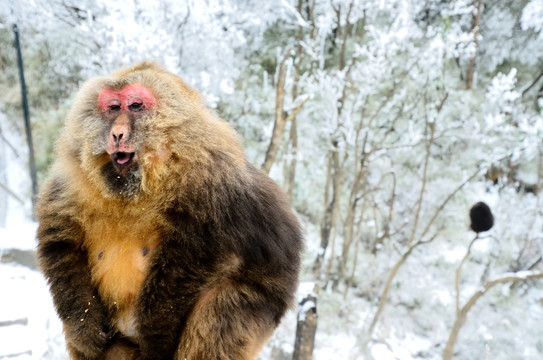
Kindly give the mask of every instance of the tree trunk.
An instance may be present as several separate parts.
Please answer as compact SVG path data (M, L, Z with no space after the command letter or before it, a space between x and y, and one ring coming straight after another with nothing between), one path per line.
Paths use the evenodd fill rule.
M480 34L480 30L483 0L477 0L477 8L475 16L473 23L473 39L475 51L469 62L468 68L466 76L466 85L467 89L472 89L475 70L476 61L478 46L479 44L478 39Z
M329 244L332 230L335 225L336 208L337 208L339 192L340 180L339 157L337 148L338 144L337 140L332 140L332 146L335 150L330 151L328 162L327 179L325 187L324 200L325 210L320 225L321 239L320 248L315 263L313 267L313 271L317 278L319 277L321 268L327 248ZM332 194L330 198L330 188L332 190ZM333 257L329 260L333 262Z
M274 125L271 138L266 152L264 161L261 168L268 174L274 162L281 143L284 130L286 126L286 115L284 112L285 83L287 68L286 63L291 54L291 50L289 49L281 61L278 67L278 75L276 85L275 115L274 120Z
M291 122L290 136L289 140L290 148L290 152L289 157L287 160L287 164L285 174L285 183L288 198L292 203L295 184L296 171L297 161L298 141L297 130L297 122L295 117Z
M289 137L289 152L285 164L285 170L284 174L285 180L285 189L290 202L292 201L295 183L298 143L296 116L291 121L291 125ZM298 85L301 72L301 65L304 53L302 45L304 30L304 26L298 25L296 41L297 42L294 62L294 76L292 88L292 99L298 98ZM299 14L303 19L303 10L304 0L298 0L297 9Z
M367 132L362 143L360 150L358 146L358 133L357 136L357 141L354 152L355 160L354 158L355 166L354 172L355 174L353 184L350 192L345 223L345 230L344 240L342 248L340 271L339 277L344 279L347 264L351 250L352 243L355 236L354 231L355 220L357 205L360 199L360 193L362 186L363 179L365 176L365 164L367 155L365 151L367 140Z
M316 295L312 293L305 296L303 300L300 303L300 309L298 315L298 319L296 333L295 346L292 360L311 360L314 346L314 342L318 319L316 306L317 302L317 298Z
M286 62L291 55L291 49L289 49L283 58L279 66L277 83L276 86L276 95L275 114L274 125L269 145L265 155L265 159L262 165L262 169L268 174L275 160L283 139L283 134L288 122L293 120L301 110L310 97L306 95L298 96L293 102L292 106L286 110L284 109L285 97L285 82L287 70Z

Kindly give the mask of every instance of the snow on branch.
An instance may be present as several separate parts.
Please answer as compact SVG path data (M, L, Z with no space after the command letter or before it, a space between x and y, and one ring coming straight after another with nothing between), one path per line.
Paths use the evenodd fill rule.
M310 100L312 95L308 94L304 94L299 96L298 96L294 101L290 107L283 110L287 115L286 119L289 121L297 115L302 109L306 102Z

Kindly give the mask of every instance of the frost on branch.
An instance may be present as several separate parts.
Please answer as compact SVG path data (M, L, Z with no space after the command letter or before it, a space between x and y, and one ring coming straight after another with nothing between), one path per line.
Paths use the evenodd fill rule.
M533 28L535 32L540 32L543 28L543 0L531 0L526 6L523 10L521 18L521 26L523 30L527 30Z

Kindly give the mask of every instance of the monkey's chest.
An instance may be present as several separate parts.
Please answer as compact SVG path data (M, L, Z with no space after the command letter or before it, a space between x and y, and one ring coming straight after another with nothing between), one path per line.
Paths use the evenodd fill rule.
M141 287L148 271L153 253L159 242L158 232L135 221L127 221L108 221L98 220L90 227L85 239L85 245L87 249L93 282L106 306L110 309L114 325L127 336L134 336L135 327L134 306Z

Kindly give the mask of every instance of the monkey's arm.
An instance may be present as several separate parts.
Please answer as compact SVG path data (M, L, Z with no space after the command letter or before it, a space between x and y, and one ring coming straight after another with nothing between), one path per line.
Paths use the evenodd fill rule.
M224 251L233 251L238 261L228 260L220 266L231 270L223 272L223 277L201 295L188 318L179 348L179 359L204 360L208 359L229 360L253 360L292 303L298 280L302 242L301 229L282 192L274 182L260 171L248 163L248 170L252 177L252 181L236 188L230 189L228 200L224 202L220 213L224 214L221 221L211 228L215 243L224 246ZM223 260L230 259L227 253L217 253Z
M232 250L218 244L220 240L231 241L225 238L208 240L196 234L187 241L172 240L163 242L159 249L160 258L152 267L140 294L138 307L139 341L142 359L169 359L178 350L175 359L208 360L247 360L252 358L275 327L289 305L293 286L293 279L282 279L284 268L264 269L256 268L252 260L243 265L237 262L239 258L232 257ZM268 276L263 276L263 272L277 272Z
M208 360L253 360L269 337L292 302L293 295L297 284L298 263L298 252L300 245L299 229L280 218L285 214L279 209L274 209L274 204L264 201L266 205L271 207L271 211L279 210L279 217L271 214L258 212L258 207L254 208L253 216L246 212L243 219L239 217L239 208L233 209L230 215L238 227L229 227L231 231L219 231L214 234L215 244L231 244L235 246L214 252L224 261L215 269L222 269L221 273L216 273L217 279L202 291L187 319L178 350L178 359ZM235 250L236 260L223 251Z
M137 307L139 343L142 357L144 359L157 359L172 358L179 341L179 337L186 320L187 315L194 303L200 288L206 270L202 269L200 274L193 269L198 266L197 254L193 254L190 243L186 241L186 235L176 232L164 238L158 248L146 279L139 294ZM192 239L197 243L200 239L196 237Z
M92 284L86 252L81 248L82 230L78 224L71 218L69 209L70 203L64 199L63 187L61 181L52 181L47 186L39 202L37 211L40 223L37 234L38 240L37 254L41 268L48 282L58 314L64 325L64 330L70 347L86 358L92 359L98 356L106 346L109 338L107 332L109 327L106 310L102 304Z

